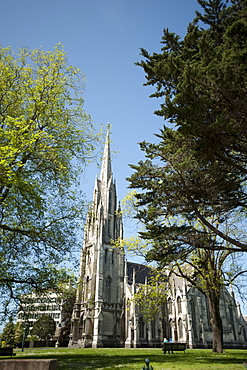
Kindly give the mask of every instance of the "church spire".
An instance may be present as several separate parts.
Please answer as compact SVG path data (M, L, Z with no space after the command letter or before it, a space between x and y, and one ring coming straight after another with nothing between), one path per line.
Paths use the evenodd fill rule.
M100 178L102 185L104 185L107 189L107 186L108 182L111 177L112 173L111 164L110 143L110 138L109 129L109 125L107 131L105 146L102 163L101 170Z

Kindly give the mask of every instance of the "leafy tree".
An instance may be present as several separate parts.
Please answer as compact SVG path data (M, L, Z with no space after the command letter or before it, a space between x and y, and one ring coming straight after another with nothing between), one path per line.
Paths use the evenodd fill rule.
M71 319L73 311L75 301L76 297L76 290L72 288L65 290L62 297L62 307L61 320L65 327L66 327L70 328L71 324Z
M247 199L246 192L246 165L247 161L246 152L246 94L247 16L247 0L233 0L229 1L215 0L197 0L202 7L203 13L196 12L196 17L188 27L187 33L182 41L179 36L165 29L162 39L162 46L161 53L149 54L146 50L142 49L143 60L137 64L143 68L146 74L146 85L156 86L156 91L150 96L163 99L159 109L155 113L168 121L174 127L173 131L164 127L159 136L161 142L158 150L161 160L167 161L167 155L162 155L162 145L168 150L168 146L179 157L179 147L183 148L181 158L181 174L187 162L187 175L181 191L176 187L172 193L173 201L176 197L178 206L184 212L192 212L214 233L231 245L237 251L247 251L247 245L244 238L232 237L213 225L209 220L216 211L223 214L239 211L244 218ZM146 151L151 159L155 149L143 143L141 148ZM189 154L185 155L187 145ZM179 186L184 181L180 178Z
M34 335L38 336L41 340L47 340L48 338L53 336L55 332L56 326L55 322L51 316L47 315L43 315L35 322L32 329L31 334Z
M59 342L63 342L68 340L69 338L70 331L71 327L71 320L74 306L76 297L76 291L73 287L68 289L64 290L62 297L62 305L61 320L63 325L60 330L59 335L59 339L58 337Z
M58 340L61 343L67 342L69 341L70 327L66 326L64 326L60 328Z
M66 271L58 268L59 263L68 257L79 245L75 231L85 208L85 202L77 189L79 175L92 156L94 148L98 141L98 137L90 120L84 111L82 94L84 83L84 77L77 68L68 65L65 52L60 44L51 51L21 49L16 56L9 48L0 48L0 201L0 254L1 266L0 289L2 297L4 314L11 299L32 289L41 290L56 286L59 281L66 278Z
M4 346L7 346L16 347L22 343L23 336L25 328L23 323L21 322L16 322L18 323L14 324L11 318L10 320L5 326L3 330L3 335L2 333L1 339L4 343Z
M15 325L15 329L14 340L15 346L17 346L21 344L22 342L25 329L24 324L21 322L17 322Z
M165 316L165 312L164 308L167 301L167 295L170 289L169 282L166 275L158 270L152 269L151 273L147 280L146 284L139 286L134 296L134 300L135 304L139 307L140 312L146 322L152 321L159 315Z
M10 318L10 320L5 326L3 330L2 336L1 340L4 342L4 346L14 347L15 345L15 326L12 320L12 318Z

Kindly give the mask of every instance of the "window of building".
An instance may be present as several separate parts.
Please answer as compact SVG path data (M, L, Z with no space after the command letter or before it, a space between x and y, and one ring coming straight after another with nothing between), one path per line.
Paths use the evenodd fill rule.
M152 338L153 340L156 336L156 323L154 319L151 323L151 328Z
M106 279L105 284L105 297L107 301L111 301L111 282L112 280L110 276L109 275Z
M108 249L106 249L105 252L105 263L107 263L108 259Z
M144 338L144 321L142 317L140 317L139 320L139 336L140 338Z
M192 324L194 339L198 339L197 327L197 323L196 308L194 300L192 298L191 303L191 312Z
M183 337L183 331L182 324L182 320L183 319L179 318L178 323L178 327L179 339L182 339Z
M179 296L177 299L177 305L179 314L180 313L182 312L182 308L181 299Z
M169 298L167 303L168 307L168 314L172 314L172 300L173 299Z

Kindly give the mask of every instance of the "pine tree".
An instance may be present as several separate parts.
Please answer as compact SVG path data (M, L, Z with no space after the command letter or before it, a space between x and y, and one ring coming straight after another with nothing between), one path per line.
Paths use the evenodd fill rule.
M231 6L227 6L228 2L216 0L200 1L204 11L203 15L198 12L194 21L189 25L187 33L183 39L165 29L162 41L161 53L152 55L142 49L142 55L146 59L138 63L146 73L147 85L156 86L156 91L150 96L155 97L163 97L164 101L156 113L169 122L171 127L182 135L179 139L181 143L187 143L190 155L197 163L197 169L190 169L190 180L186 184L188 190L187 203L193 198L194 209L201 221L221 238L235 246L236 251L247 251L247 245L244 240L234 237L230 238L219 231L206 221L206 215L201 210L207 210L207 214L213 214L216 207L223 212L232 212L239 209L243 216L247 203L246 188L245 184L247 159L246 152L247 133L246 87L247 65L246 61L247 49L247 4L245 0L231 1ZM168 130L164 127L159 136L163 146L167 143Z

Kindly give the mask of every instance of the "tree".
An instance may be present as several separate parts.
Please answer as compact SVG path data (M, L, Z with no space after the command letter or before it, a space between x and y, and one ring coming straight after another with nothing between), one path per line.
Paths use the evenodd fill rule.
M41 340L47 340L48 338L53 336L55 332L56 326L55 322L51 316L47 315L43 315L35 322L32 329L31 334L34 335L38 336Z
M144 321L149 322L153 320L159 316L157 315L165 316L164 308L167 301L167 296L170 289L169 281L166 275L157 269L152 268L145 284L138 287L137 291L134 295L134 302L139 308L141 314L143 315Z
M180 132L165 128L158 137L161 139L159 144L149 144L145 142L141 143L141 148L146 154L147 160L131 166L135 171L130 178L130 187L144 190L146 192L136 193L138 209L137 218L144 222L150 233L156 234L163 230L159 224L160 217L173 217L179 214L184 218L196 220L206 226L212 234L219 236L214 244L214 248L218 249L225 248L232 251L239 251L240 249L232 245L235 240L244 239L245 231L245 227L240 225L244 218L244 214L228 207L223 207L221 203L221 198L217 200L218 193L217 190L222 186L221 196L225 190L225 197L232 197L231 187L228 191L226 186L230 181L225 172L225 178L218 172L219 176L215 178L212 175L213 168L207 163L203 165L194 154L194 149L190 140L183 136ZM226 229L224 222L230 219L235 223L236 228ZM201 247L196 238L194 241L194 247ZM214 172L218 170L218 165L216 162ZM209 219L214 221L212 224Z
M163 36L161 54L150 54L142 48L142 56L146 59L138 63L145 71L147 80L146 85L156 86L156 92L150 96L165 99L156 113L170 122L172 128L164 127L158 136L160 142L156 144L141 143L141 148L146 154L147 160L131 167L136 171L130 178L131 186L142 190L136 197L138 210L137 218L144 222L146 229L141 236L153 242L153 247L148 256L163 265L175 261L175 271L189 280L188 266L192 267L192 282L207 296L211 313L214 335L213 350L219 352L223 349L221 323L218 306L220 289L225 280L223 263L230 253L247 250L245 239L246 231L244 226L246 203L246 95L246 9L247 1L231 0L231 6L227 7L227 1L215 0L206 1L198 0L205 14L197 12L194 21L188 27L187 33L183 40L165 28ZM242 268L237 274L230 270L231 279L244 272ZM181 264L185 265L185 271L181 268Z
M16 347L22 343L24 333L25 329L23 322L16 322L18 323L14 324L11 317L9 321L6 325L5 325L1 339L3 341L2 346L7 346Z
M68 288L70 289L65 289L62 296L62 305L61 320L63 324L63 325L60 330L59 335L59 339L58 337L59 342L63 342L69 340L69 336L71 327L71 320L74 306L76 297L76 290L73 288Z
M246 66L247 4L246 0L232 0L227 7L228 1L214 0L207 1L197 0L203 10L203 14L197 12L194 21L188 26L187 33L183 39L166 29L163 36L161 53L150 54L142 48L142 56L146 59L136 64L143 68L146 74L146 85L156 86L156 91L150 96L164 99L159 109L155 113L171 123L174 133L164 127L159 136L161 142L159 150L162 155L162 145L174 143L178 149L179 145L183 147L188 146L190 154L187 161L191 160L198 165L190 169L190 174L183 188L183 203L190 206L191 212L196 213L198 218L214 233L232 245L236 251L247 251L247 245L244 239L232 238L210 224L208 216L213 215L216 208L224 213L238 211L245 217L245 210L247 201L246 186L246 165L247 161L246 152ZM152 148L143 143L142 148L149 151L151 159ZM179 193L173 196L181 203L181 198ZM184 156L182 163L186 161Z
M192 286L196 288L205 295L208 303L211 320L213 338L213 342L212 346L213 352L221 353L224 349L223 340L223 329L220 308L220 299L222 295L222 290L225 286L229 286L239 275L239 271L235 272L237 265L233 257L231 269L228 262L232 252L226 249L221 250L217 250L216 236L211 235L203 225L196 225L192 220L182 223L181 218L175 219L168 222L161 235L159 234L156 238L152 240L152 246L147 255L147 259L155 260L159 262L159 267L169 272L168 276L176 275L186 279ZM200 246L194 247L195 241ZM238 264L240 270L243 267ZM180 244L178 249L177 243Z
M30 291L30 289L48 289L55 286L61 279L66 280L66 272L58 267L60 262L67 258L79 245L76 230L85 207L83 196L78 192L78 178L86 163L92 158L94 147L99 139L93 125L83 109L83 95L84 77L77 68L68 65L65 53L61 45L57 45L53 51L31 50L22 48L16 56L9 48L0 48L0 208L0 251L1 267L0 288L4 313L11 299Z
M73 311L75 301L76 297L76 290L73 288L72 288L64 290L62 297L62 307L61 320L64 325L65 326L70 328L71 323L71 319Z
M21 344L23 339L24 333L26 329L24 324L22 323L24 322L17 322L15 325L15 331L14 338L15 346L17 346Z
M163 306L160 301L160 291L169 291L169 282L174 274L185 279L206 296L209 306L213 336L213 352L223 352L223 330L220 312L220 299L223 287L232 285L239 276L244 273L243 268L235 259L235 251L226 246L222 249L222 241L194 217L192 213L182 214L179 208L175 208L171 201L171 195L169 191L165 192L161 185L161 181L169 183L170 179L166 176L162 175L160 167L153 166L148 168L142 164L138 166L134 166L137 171L132 176L134 186L143 189L147 189L146 193L132 192L132 197L137 198L136 203L129 202L137 211L136 216L143 221L145 229L139 232L142 239L140 245L148 261L157 261L159 268L156 283L143 287L136 296L135 301L141 304L141 309L147 309L147 314L152 315ZM138 245L138 240L132 238L136 243L122 241L132 252ZM230 233L233 226L228 220L220 224L221 230L224 227L228 229L225 233ZM219 226L218 219L215 214L215 219L210 222ZM171 174L176 173L176 168L172 167ZM172 199L177 207L177 199ZM160 189L156 188L155 183L157 183ZM159 277L163 276L164 283ZM150 297L154 303L150 303ZM162 298L166 300L166 295ZM136 252L139 253L139 247Z
M3 343L4 341L4 346L7 346L14 347L15 343L15 326L11 317L9 321L5 326L3 330L2 337L1 339Z
M205 294L208 300L212 320L213 338L213 352L223 352L223 334L219 308L220 292L223 285L231 283L226 278L226 272L223 265L229 255L236 252L229 241L224 240L227 238L231 241L234 237L241 237L240 232L241 215L224 209L216 204L212 207L206 204L202 209L202 201L200 205L200 214L204 214L205 220L216 229L217 233L208 228L201 220L197 213L198 199L203 196L193 183L195 176L191 177L191 173L197 176L194 183L211 181L210 173L205 165L203 177L201 173L202 167L195 158L189 141L181 140L182 135L178 132L166 129L166 139L158 144L152 144L142 143L141 146L149 159L136 165L131 166L135 171L130 178L130 187L142 190L135 194L136 200L137 218L143 222L145 230L140 232L140 236L152 244L151 250L147 254L147 259L157 261L160 266L189 280L191 284ZM219 238L218 233L224 234L226 238ZM240 273L231 276L231 282ZM194 197L191 188L195 193Z

